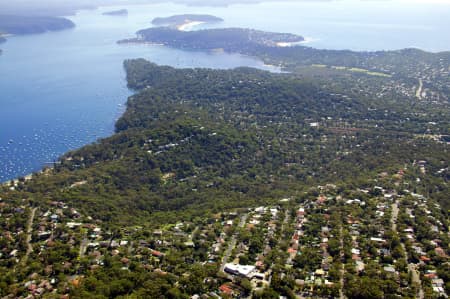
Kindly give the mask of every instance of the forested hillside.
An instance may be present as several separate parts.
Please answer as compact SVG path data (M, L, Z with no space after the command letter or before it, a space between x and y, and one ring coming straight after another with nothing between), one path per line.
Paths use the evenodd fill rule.
M295 265L297 273L283 270L288 243L282 241L294 232L289 229L299 204L310 209L312 222L305 230L306 234L317 235L326 213L328 221L340 223L333 227L335 237L347 238L346 230L339 232L338 228L346 218L343 198L366 200L374 215L377 206L376 197L385 194L426 194L430 204L439 202L447 210L450 206L448 199L448 146L435 131L448 132L449 110L430 105L417 105L418 101L371 96L366 90L348 88L349 78L331 79L324 74L275 74L247 68L228 70L194 69L173 69L140 59L125 61L128 85L137 92L128 99L126 112L116 123L116 134L63 156L53 168L34 175L32 180L22 180L2 187L1 196L6 215L12 211L9 207L21 207L23 212L1 224L9 231L19 228L23 233L14 239L2 237L6 249L0 266L5 270L12 266L20 275L8 272L1 281L2 295L27 293L23 283L33 277L57 277L58 293L70 293L74 298L132 296L136 298L181 298L214 290L230 277L216 274L221 260L209 258L207 253L222 228L218 219L231 223L223 238L240 242L249 248L239 257L241 264L251 263L263 249L265 229L254 221L253 238L241 227L252 214L244 212L241 219L228 218L230 210L242 212L258 206L275 206L285 219L262 213L262 223L276 224L268 246L284 254L267 253L267 268L275 281L264 298L274 298L281 294L293 294L295 278L305 278L309 270L321 264L320 251L311 250L287 260L287 265ZM349 298L371 298L358 296L360 280L381 288L367 291L377 294L407 295L410 289L388 284L391 278L346 276ZM334 259L334 287L318 290L336 295L340 287L339 268L340 242L335 238ZM360 220L369 226L363 233L377 232L382 227L389 227L389 219L381 218L380 223ZM36 212L40 218L42 236L30 234L32 243L24 237L32 227ZM161 241L161 233L182 234L184 241ZM250 293L249 283L232 278L241 294ZM56 224L51 230L46 222L49 216L53 224L66 219L70 232ZM435 210L436 223L445 221L445 210ZM331 204L325 209L314 201L316 197ZM355 218L366 216L356 209L347 212ZM388 241L399 239L395 233L385 233ZM115 248L113 241L119 238L127 241ZM282 283L281 272L293 279ZM327 200L323 186L333 191ZM304 239L306 248L314 243L313 239ZM76 250L69 248L61 240L70 241ZM235 254L223 250L219 253L225 256ZM441 236L442 242L448 245L448 237ZM436 258L432 265L439 265L441 260ZM279 204L282 199L293 204ZM152 231L162 227L163 233ZM149 249L161 248L163 253ZM407 272L404 264L398 268ZM200 283L208 278L208 284Z
M166 27L144 29L137 32L137 38L119 41L123 43L129 42L162 44L171 47L187 50L209 51L217 49L232 53L238 53L255 57L263 60L266 64L278 66L283 70L295 73L305 73L305 67L307 71L331 71L338 73L350 74L355 73L372 75L386 80L377 80L371 91L372 97L378 94L395 94L395 98L402 97L414 97L431 102L449 102L450 84L450 52L432 53L416 49L405 49L393 51L358 52L347 50L329 50L300 46L303 37L291 34L275 33L238 28L209 29L185 32ZM368 89L367 85L372 83L364 82L363 87L351 84L351 88L357 88L361 91Z
M191 209L199 212L199 206L216 211L228 206L244 206L263 200L275 199L285 192L299 192L309 185L329 182L350 183L374 173L396 168L415 160L428 160L435 171L446 167L447 149L445 143L432 141L417 134L426 131L428 123L447 111L431 112L418 116L412 104L398 102L396 106L380 101L374 102L364 96L358 97L353 94L338 93L326 83L315 82L286 74L272 74L252 69L221 70L193 69L178 70L170 67L160 67L142 60L134 60L125 62L130 87L139 91L128 100L126 113L116 122L117 134L64 156L54 169L58 175L36 179L22 187L33 192L39 191L47 194L53 189L57 195L104 220L112 220L115 224L141 222L139 217L159 212ZM71 184L85 179L88 183L79 188L68 188ZM443 176L433 177L438 185ZM444 196L441 190L435 196ZM336 90L345 90L339 85ZM389 104L389 113L384 112Z
M44 33L42 32L62 30L75 27L75 24L71 21L67 19L59 17L26 16L9 15L5 15L1 14L0 17L0 32L10 34L20 35L25 34Z

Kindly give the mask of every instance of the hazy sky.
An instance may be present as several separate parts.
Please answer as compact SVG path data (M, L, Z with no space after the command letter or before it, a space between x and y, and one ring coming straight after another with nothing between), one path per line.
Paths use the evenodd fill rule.
M171 2L184 4L192 6L223 6L235 4L265 2L281 2L299 1L316 2L333 1L337 2L341 1L345 2L350 0L173 0L169 1L165 0L38 0L0 0L0 14L44 15L67 15L74 14L77 10L85 8L94 8L97 6L135 4L147 4L161 2ZM418 4L425 5L444 5L446 9L450 9L450 0L359 0L363 2L396 2L405 3L405 5Z

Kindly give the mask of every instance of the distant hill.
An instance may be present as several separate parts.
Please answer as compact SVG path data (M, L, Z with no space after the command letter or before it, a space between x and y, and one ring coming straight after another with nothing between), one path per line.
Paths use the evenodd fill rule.
M119 41L119 43L143 43L158 44L184 50L207 51L219 49L229 53L237 53L258 58L267 64L281 67L284 71L293 72L303 72L305 67L312 68L314 72L353 73L389 78L394 77L398 82L384 84L379 90L388 91L402 97L412 97L438 102L449 102L450 82L448 74L448 67L450 59L450 52L431 53L415 49L406 49L394 51L359 52L344 50L336 50L318 49L302 46L303 37L294 34L266 32L256 30L237 28L210 29L191 31L183 31L167 27L158 27L141 30L137 32L137 38ZM426 83L426 92L420 92L419 86L421 81ZM424 65L418 64L417 61L422 61ZM370 83L372 87L377 86Z
M105 12L104 11L103 15L108 16L124 16L128 15L128 10L126 9L122 9L113 11Z
M167 17L160 17L153 19L152 23L153 25L164 26L177 26L192 22L199 22L210 23L221 22L224 20L221 18L210 15L192 14L184 14L182 15L175 15Z
M67 19L58 17L24 16L4 15L0 15L0 31L10 34L14 34L18 35L27 34L41 33L49 31L54 31L72 28L76 25L71 21Z

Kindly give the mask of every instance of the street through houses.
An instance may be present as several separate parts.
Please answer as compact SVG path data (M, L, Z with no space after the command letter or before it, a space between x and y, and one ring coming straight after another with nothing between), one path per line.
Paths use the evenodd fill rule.
M22 265L25 265L27 261L29 256L33 250L33 248L31 244L32 233L33 229L33 224L37 208L33 208L31 211L27 224L26 229L26 243L27 249L25 254L21 262Z
M408 267L408 271L411 275L412 284L418 287L418 294L417 294L419 299L423 299L424 298L424 294L420 277L420 275L417 270L415 264L409 262ZM397 200L392 204L392 208L391 221L392 231L396 234L398 234L397 225L398 216L399 212L399 200ZM407 252L404 243L402 241L401 245L404 253L406 256ZM407 255L405 258L408 259Z
M399 201L397 201L392 204L391 225L391 227L392 231L397 233L397 220L399 211L398 202Z
M350 194L332 185L318 186L297 199L246 209L226 210L195 221L180 221L147 229L135 226L117 230L101 225L99 221L81 213L64 202L54 201L47 207L36 209L22 204L18 209L7 203L0 204L0 212L11 220L15 212L23 224L5 233L6 238L21 234L22 244L8 248L7 257L18 265L14 268L17 273L24 263L31 264L36 259L50 257L56 245L64 244L68 254L63 254L52 264L64 269L73 269L72 281L78 279L88 269L106 269L105 261L114 260L120 271L130 271L136 265L144 265L146 270L165 275L177 267L193 276L200 267L205 266L212 271L202 280L208 283L202 294L217 297L229 295L243 298L258 296L270 288L277 291L282 297L292 293L298 298L359 298L368 294L395 295L399 298L432 298L433 294L445 294L442 271L437 261L446 257L441 244L445 244L445 218L440 215L437 203L415 192L389 188L381 180L375 185L356 188ZM51 283L42 292L51 294L52 283L58 279L48 266L49 274L35 285ZM380 273L378 278L367 277L367 273L374 270ZM187 276L182 281L187 285L192 281ZM433 244L434 248L434 254L427 249ZM13 227L5 222L4 227ZM290 292L283 293L287 286Z
M232 251L235 247L237 242L237 236L238 232L235 232L232 237L228 247L224 254L220 268L220 273L225 273L224 271L226 263L227 263ZM238 225L239 229L244 227L248 217L248 213L245 214L240 217L240 221ZM232 275L227 275L228 279L232 279Z
M339 297L340 299L344 299L345 298L344 293L344 283L345 269L345 265L346 264L342 263L340 271L340 280ZM343 236L343 231L342 224L339 229L339 234L340 236L339 240L340 246L340 257L342 261L344 258L344 244L342 234Z
M80 259L84 257L87 247L89 241L86 237L86 234L80 244L80 246L79 255Z

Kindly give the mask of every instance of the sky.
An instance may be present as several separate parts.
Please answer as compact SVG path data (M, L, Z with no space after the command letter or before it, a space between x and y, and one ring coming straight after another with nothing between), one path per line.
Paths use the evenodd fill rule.
M416 3L433 4L446 4L450 5L450 0L402 0L402 2L409 3Z
M294 1L313 2L343 2L351 0L168 0L81 0L0 0L0 15L28 15L51 16L65 16L74 15L78 10L83 9L95 8L97 6L119 5L132 4L148 4L162 2L172 2L180 4L185 4L189 6L226 6L236 4L254 3L263 2L290 2ZM450 0L359 0L362 2L378 2L387 3L392 2L401 3L407 5L417 4L429 6L436 5L443 5L443 9L450 9Z

